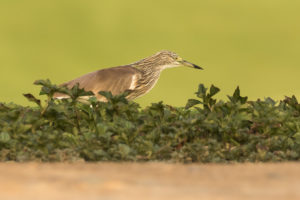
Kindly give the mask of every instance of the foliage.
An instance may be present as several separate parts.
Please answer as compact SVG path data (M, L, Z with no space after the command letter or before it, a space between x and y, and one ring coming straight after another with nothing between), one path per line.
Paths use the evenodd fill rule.
M270 98L254 101L247 101L247 97L241 97L239 87L235 90L233 95L228 97L228 101L217 100L213 97L221 90L212 85L209 89L200 84L196 93L197 99L189 99L185 108L168 106L160 102L142 109L137 103L126 100L126 94L115 96L108 92L99 93L107 98L107 102L98 102L95 97L91 97L88 102L82 103L80 97L92 94L83 90L76 85L71 90L53 85L48 79L34 82L42 87L40 94L48 97L46 101L42 102L31 94L24 95L28 100L35 103L37 107L25 107L13 104L0 103L0 161L13 161L72 161L76 160L95 161L161 161L184 162L246 162L269 161L300 160L300 106L295 96L286 98L282 101L276 102ZM52 98L55 91L70 95L69 99L56 100Z

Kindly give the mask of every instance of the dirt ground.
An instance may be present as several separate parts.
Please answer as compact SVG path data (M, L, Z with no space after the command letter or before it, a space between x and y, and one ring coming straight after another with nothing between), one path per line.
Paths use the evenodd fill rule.
M87 200L96 200L100 199L115 200L123 199L138 200L147 200L154 199L173 200L198 199L213 200L258 199L269 200L286 199L291 200L296 199L300 199L300 163L258 164L187 164L147 163L56 163L52 164L46 163L0 163L0 200L33 200L37 199L46 200L65 200L69 199L76 200L82 199Z

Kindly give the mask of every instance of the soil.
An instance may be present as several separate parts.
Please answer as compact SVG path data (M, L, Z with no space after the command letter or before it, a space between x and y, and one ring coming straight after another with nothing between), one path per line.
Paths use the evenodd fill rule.
M148 200L152 199L175 200L179 199L184 200L200 199L211 200L259 199L268 200L286 199L291 200L296 199L300 199L300 163L234 164L179 164L157 163L0 163L0 200L33 200L37 199L46 200L65 200L69 199L76 200L96 200L100 199L115 200L127 199L132 200Z

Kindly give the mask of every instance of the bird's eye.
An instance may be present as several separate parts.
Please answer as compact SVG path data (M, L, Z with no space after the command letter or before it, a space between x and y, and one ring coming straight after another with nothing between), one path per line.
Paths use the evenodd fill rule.
M176 61L177 60L178 61L182 61L183 59L181 57L177 57Z

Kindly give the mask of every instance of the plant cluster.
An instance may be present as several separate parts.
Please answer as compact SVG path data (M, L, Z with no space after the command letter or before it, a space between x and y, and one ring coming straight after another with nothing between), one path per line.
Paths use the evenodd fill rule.
M35 107L22 106L11 103L7 104L0 103L0 161L74 161L78 160L91 161L160 161L183 162L246 162L300 160L300 106L295 96L286 98L280 102L276 102L270 98L263 100L247 101L247 97L241 97L239 87L235 90L233 95L228 97L227 101L217 100L213 97L221 90L213 85L208 89L200 83L195 99L189 99L185 107L172 107L161 102L142 108L136 103L126 99L127 93L115 96L108 92L99 92L107 98L107 102L98 102L95 97L91 97L87 102L81 102L79 97L92 94L81 89L76 85L71 89L55 86L48 80L41 80L34 83L42 86L40 94L47 96L47 100L43 102L30 94L23 95L29 100L35 103ZM68 94L70 98L61 100L53 99L53 95L57 92Z

